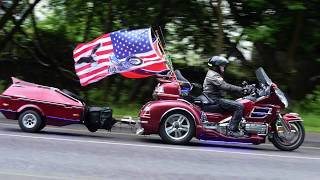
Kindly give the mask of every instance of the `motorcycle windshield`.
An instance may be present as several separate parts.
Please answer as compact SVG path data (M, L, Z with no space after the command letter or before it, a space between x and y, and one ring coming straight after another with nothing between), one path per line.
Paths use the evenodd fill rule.
M262 67L261 67L257 69L256 72L256 76L260 84L262 84L266 86L270 86L272 85L272 81L271 80L267 75Z
M288 102L287 98L286 98L284 93L278 88L276 88L275 91L276 95L278 96L280 100L283 104L286 109L288 106Z

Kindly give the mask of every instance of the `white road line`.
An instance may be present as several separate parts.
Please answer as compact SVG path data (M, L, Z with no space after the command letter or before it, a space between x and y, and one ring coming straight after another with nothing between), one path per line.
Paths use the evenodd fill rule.
M108 141L110 142L104 141L98 141L80 140L61 138L54 138L35 136L20 135L14 134L0 134L0 137L16 137L45 140L53 140L57 141L74 142L83 143L104 144L112 145L127 146L135 147L152 148L163 149L180 150L189 151L210 152L220 153L231 154L245 155L256 156L268 157L283 158L297 159L312 160L320 160L320 157L315 157L299 156L295 156L275 155L259 153L255 153L237 152L224 151L220 150L191 148L183 147L162 146L151 145L137 144L123 143Z
M91 133L87 130L73 129L69 128L53 127L49 127L47 126L44 128L48 129L61 130L77 132L81 132L88 133L88 135L93 134L91 135L97 134L101 134L106 135L106 132L96 131L98 132ZM109 133L114 134L124 135L131 136L138 136L135 134L124 133L116 132L112 132L112 131ZM0 123L0 125L13 126L17 127L19 125L15 124L10 124L4 123ZM147 135L150 136L154 137L158 137L160 136L154 135Z
M28 177L32 178L49 179L65 180L76 179L82 179L99 180L91 177L86 177L80 176L82 177L63 177L53 176L49 176L33 174L18 172L10 172L0 171L0 176L2 175L9 176L7 175L11 176L15 176L26 177L24 178ZM20 179L19 177L18 179Z
M77 132L82 132L89 133L89 131L85 130L81 130L68 128L54 127L48 127L48 126L45 128L50 129L62 130ZM299 149L309 149L320 150L320 147L306 146L300 146ZM111 134L125 135L128 136L138 136L135 134L124 133L116 132L111 132ZM19 126L16 124L10 124L4 123L0 123L0 125L15 126ZM104 135L106 134L105 132L101 132L98 131L94 133L96 134L100 134ZM261 144L258 146L274 146L271 144ZM157 135L148 135L148 137L160 137Z
M58 177L43 176L39 175L29 174L20 173L10 172L1 172L0 170L0 175L13 176L20 176L20 178L23 177L37 178L46 179L51 179L64 180L68 180L68 178Z

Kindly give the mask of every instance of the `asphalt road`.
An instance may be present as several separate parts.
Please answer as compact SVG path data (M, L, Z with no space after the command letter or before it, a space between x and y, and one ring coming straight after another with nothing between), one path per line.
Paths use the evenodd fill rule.
M187 146L176 146L163 144L158 136L137 136L131 133L129 128L116 128L114 132L99 131L95 133L90 133L82 125L73 125L60 128L52 127L47 127L40 133L31 134L22 132L15 121L0 119L0 179L12 180L23 179L66 179L70 180L81 179L109 179L113 180L170 179L182 180L195 179L203 180L228 179L236 180L263 179L299 179L318 180L320 176L320 134L308 134L305 145L293 152L283 152L276 149L270 144L254 145L217 143L194 140Z

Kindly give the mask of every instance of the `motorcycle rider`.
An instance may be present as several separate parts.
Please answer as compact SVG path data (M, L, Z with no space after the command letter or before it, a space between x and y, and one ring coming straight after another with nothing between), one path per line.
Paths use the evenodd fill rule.
M224 95L226 91L229 92L234 92L240 94L248 93L251 89L244 88L230 84L224 81L223 76L225 68L229 62L227 59L221 56L212 56L208 61L209 69L206 75L203 85L203 93L209 97L212 101L214 103L221 109L225 111L233 112L233 115L230 121L228 128L228 135L235 137L240 137L244 135L242 131L239 130L239 124L242 118L244 106L240 103L232 100L224 99ZM210 113L210 108L209 111Z

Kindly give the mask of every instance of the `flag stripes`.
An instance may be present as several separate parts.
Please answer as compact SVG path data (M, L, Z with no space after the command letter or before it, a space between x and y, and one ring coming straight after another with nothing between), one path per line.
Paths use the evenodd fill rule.
M111 33L103 35L92 41L91 42L79 44L73 51L73 56L75 63L75 71L80 80L81 85L85 86L91 83L96 82L106 77L115 73L125 73L129 71L132 71L150 66L151 67L156 67L167 68L167 66L151 66L154 64L164 63L166 61L161 52L158 45L158 42L149 42L151 39L151 29L144 29L140 32L145 32L141 35L137 32L132 32L136 30L126 32L121 35L122 31L113 32L114 35ZM113 60L110 56L114 57L115 54L118 57L122 57L123 53L132 54L142 60L142 63L138 65L134 65L130 64L130 66L124 68L123 63L127 63L126 58ZM116 44L116 52L114 48ZM159 72L156 69L154 72ZM153 69L149 70L153 72ZM145 51L142 49L145 48ZM109 69L112 68L112 71ZM139 52L141 53L134 53Z

